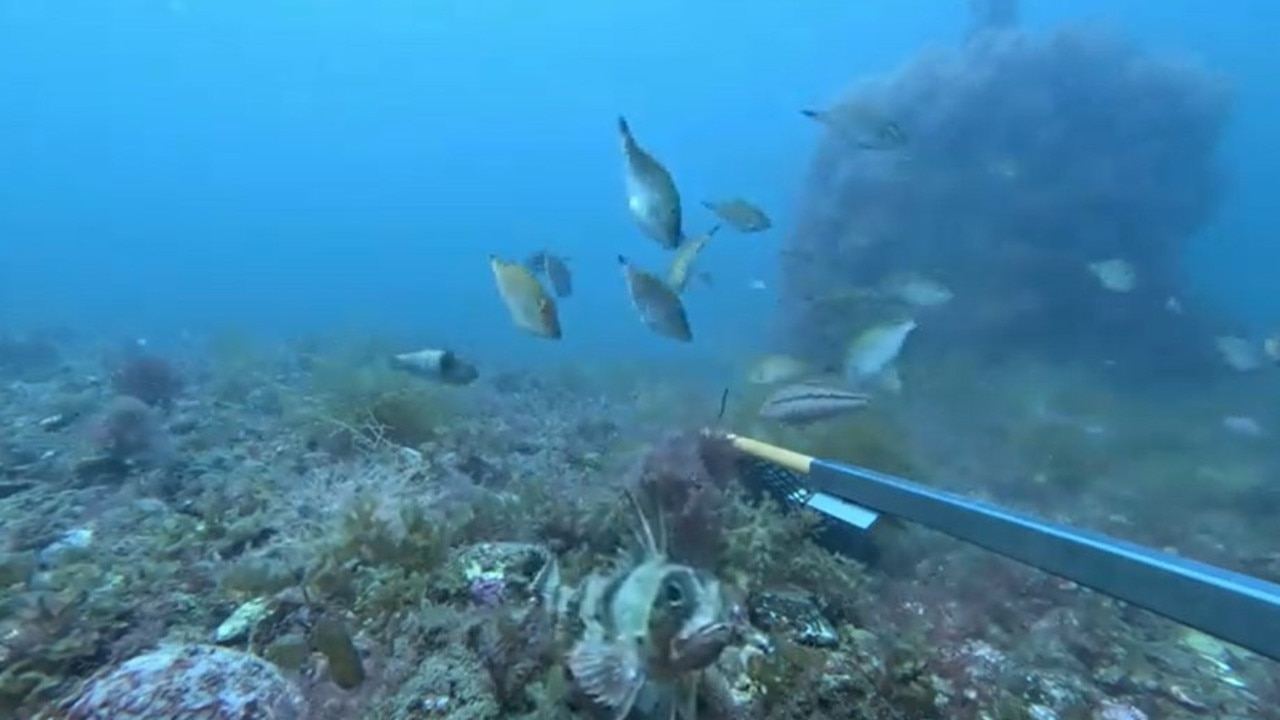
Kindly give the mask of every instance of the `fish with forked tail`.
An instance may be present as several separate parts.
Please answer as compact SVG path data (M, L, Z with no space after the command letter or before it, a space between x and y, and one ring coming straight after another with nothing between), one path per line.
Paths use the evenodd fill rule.
M661 163L637 143L625 118L619 115L618 126L624 160L624 177L629 213L643 232L666 249L675 249L684 241L681 200L675 183L670 173Z

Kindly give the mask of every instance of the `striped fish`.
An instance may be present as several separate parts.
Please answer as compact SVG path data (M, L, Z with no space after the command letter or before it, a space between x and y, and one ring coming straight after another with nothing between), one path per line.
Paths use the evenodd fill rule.
M759 417L789 424L805 424L840 416L868 405L871 397L864 393L823 385L799 383L782 387L767 398L759 409Z

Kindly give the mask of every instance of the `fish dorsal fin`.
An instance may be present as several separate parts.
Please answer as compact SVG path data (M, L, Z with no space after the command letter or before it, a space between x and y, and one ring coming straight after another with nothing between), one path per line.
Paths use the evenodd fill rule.
M552 554L543 567L536 575L533 583L534 597L541 607L548 612L556 611L558 597L562 586L561 576L557 558Z
M613 718L621 720L629 714L646 680L639 658L633 646L624 642L609 642L599 639L590 639L579 642L568 655L567 664L577 686L592 699L614 711Z
M668 556L669 548L669 537L667 527L665 521L665 515L662 510L660 503L656 503L655 513L657 521L657 526L656 547L659 555L664 558Z
M626 489L625 495L637 519L637 538L641 545L646 558L665 555L665 537L662 544L659 543L659 536L655 535L646 515L638 499L633 491ZM661 522L661 515L659 515L660 526L659 524L660 533L664 532Z

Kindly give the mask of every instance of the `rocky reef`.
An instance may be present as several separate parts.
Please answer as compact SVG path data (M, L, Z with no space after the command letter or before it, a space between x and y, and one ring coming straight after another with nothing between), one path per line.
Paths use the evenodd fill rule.
M833 114L866 107L898 123L907 141L896 151L867 150L828 128L810 163L792 229L781 254L781 304L777 316L779 345L821 363L836 361L849 339L863 326L902 311L901 303L869 301L868 291L904 274L919 274L950 287L956 299L943 307L917 309L922 329L915 341L939 352L962 350L1001 359L1028 353L1070 361L1108 358L1123 368L1169 375L1202 374L1222 367L1213 353L1213 335L1237 331L1187 284L1182 262L1185 243L1212 218L1225 188L1216 150L1231 109L1232 92L1224 79L1188 61L1151 54L1106 26L1082 25L1037 32L1017 27L1016 2L974 2L978 24L961 44L923 51L894 72L858 82L834 102ZM1090 268L1109 261L1132 270L1127 282L1105 287Z
M564 670L565 645L543 620L539 586L552 557L568 584L612 564L632 539L624 491L662 515L674 558L713 573L734 588L745 638L725 650L706 673L698 715L705 719L848 717L970 719L1275 718L1280 695L1273 664L1050 577L919 530L900 529L881 538L884 553L873 567L832 554L814 542L815 518L756 495L736 452L715 432L692 427L687 398L699 388L672 374L637 368L490 373L471 388L439 386L387 371L383 343L295 343L273 348L225 347L146 361L164 382L127 384L75 347L62 348L56 370L2 384L6 441L0 463L0 714L16 718L456 719L592 717ZM907 398L827 428L758 430L796 447L1015 499L1056 517L1115 530L1121 513L1132 514L1124 534L1240 566L1273 578L1263 526L1240 521L1242 497L1187 482L1186 502L1219 512L1169 534L1167 519L1137 513L1150 503L1102 488L1121 475L1154 488L1193 457L1248 492L1265 456L1221 449L1211 432L1188 446L1185 424L1115 435L1105 451L1067 426L1012 434L1025 420L1011 411L1037 374L985 399L1005 425L975 423L964 371L938 367L918 389L931 400L924 421ZM946 437L986 457L982 475L964 473L965 455L931 436L942 416L969 419ZM1103 412L1081 385L1061 385L1075 413ZM1059 500L1104 471L1087 486L1099 501L1063 512ZM117 394L125 387L167 388L149 402ZM1113 418L1140 418L1113 396L1100 392ZM1027 482L1028 472L1049 459L1044 480ZM748 428L745 412L731 408L727 421ZM1179 457L1165 447L1174 436L1183 440Z

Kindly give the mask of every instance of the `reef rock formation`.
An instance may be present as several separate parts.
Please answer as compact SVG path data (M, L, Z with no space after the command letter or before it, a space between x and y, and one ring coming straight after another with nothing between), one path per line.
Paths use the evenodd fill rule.
M868 150L829 130L817 149L781 262L780 332L787 348L823 363L836 359L858 324L869 321L866 288L877 288L896 275L916 272L949 286L956 298L944 307L922 309L922 340L950 345L963 344L997 354L1040 354L1124 360L1134 367L1200 371L1216 362L1211 337L1224 329L1188 291L1182 267L1184 243L1212 217L1224 189L1215 153L1231 107L1231 92L1222 79L1191 64L1155 58L1102 27L1071 27L1040 35L1008 24L1017 14L998 14L997 21L980 22L960 46L925 52L888 77L855 86L835 108L869 107L900 125L907 144L897 151ZM1116 258L1131 265L1136 279L1131 291L1107 290L1088 265Z

